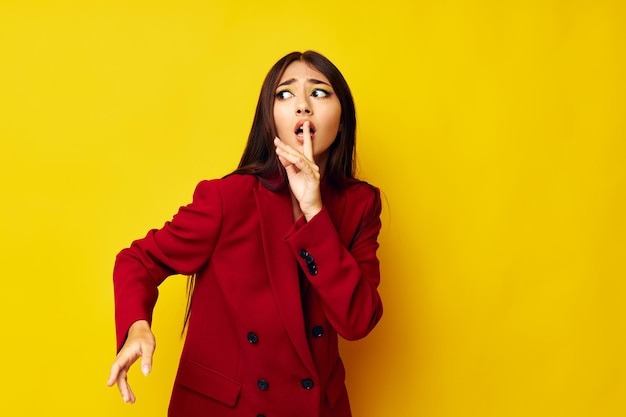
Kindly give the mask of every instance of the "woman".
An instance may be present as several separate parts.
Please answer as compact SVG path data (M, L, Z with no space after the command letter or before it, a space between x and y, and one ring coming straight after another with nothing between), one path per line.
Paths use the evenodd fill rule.
M117 384L125 402L136 401L127 381L127 370L140 357L143 374L149 374L156 340L149 328L160 282L172 274L186 274L194 277L187 334L169 406L169 416L286 416L345 417L351 415L344 379L345 373L338 351L338 335L350 340L365 337L382 317L382 305L378 292L379 266L377 255L381 205L378 189L354 178L355 110L349 87L338 69L322 55L309 51L289 53L274 65L264 81L248 141L238 169L223 179L201 182L195 190L192 203L184 207L161 230L153 230L117 255L114 274L118 356L112 366L108 385Z

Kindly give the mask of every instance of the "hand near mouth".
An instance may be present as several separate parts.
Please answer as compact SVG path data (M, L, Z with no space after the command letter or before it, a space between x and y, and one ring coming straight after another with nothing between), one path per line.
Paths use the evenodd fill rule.
M320 167L314 162L313 147L309 122L308 121L303 124L303 150L300 152L287 144L281 141L278 137L274 139L277 154L281 163L285 169L287 174L291 191L298 203L304 217L308 221L322 210L322 203L320 191Z

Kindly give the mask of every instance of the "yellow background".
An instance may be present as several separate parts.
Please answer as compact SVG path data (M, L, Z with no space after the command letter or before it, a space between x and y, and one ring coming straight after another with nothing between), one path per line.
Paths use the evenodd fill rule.
M145 379L135 368L130 377L139 401L133 406L123 404L116 390L104 386L115 351L111 271L115 254L151 228L161 226L190 197L198 180L225 175L237 165L250 126L261 82L270 66L287 51L316 49L338 64L351 85L357 103L359 176L381 187L386 199L381 238L383 320L368 339L342 345L355 417L626 416L626 64L626 7L621 0L558 1L396 0L377 2L322 0L313 2L181 1L2 1L0 8L0 266L0 315L2 322L0 416L164 416L180 350L186 281L178 276L164 283L153 326L158 343L153 374Z

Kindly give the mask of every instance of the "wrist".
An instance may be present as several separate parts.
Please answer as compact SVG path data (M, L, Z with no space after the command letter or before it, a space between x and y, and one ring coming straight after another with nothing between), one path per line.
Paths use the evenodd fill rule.
M150 330L150 324L147 320L143 319L142 320L138 320L132 323L128 331L129 334L134 331L139 331Z
M303 211L303 215L308 223L308 221L309 221L318 214L322 211L322 206L320 206L318 207L312 208L306 211Z

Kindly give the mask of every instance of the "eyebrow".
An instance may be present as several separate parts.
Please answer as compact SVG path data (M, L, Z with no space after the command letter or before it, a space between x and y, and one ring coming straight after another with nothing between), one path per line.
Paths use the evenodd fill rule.
M329 86L331 85L323 81L316 79L307 79L308 84L309 83L316 84L323 84ZM291 78L279 84L278 87L289 85L297 81L295 78Z

